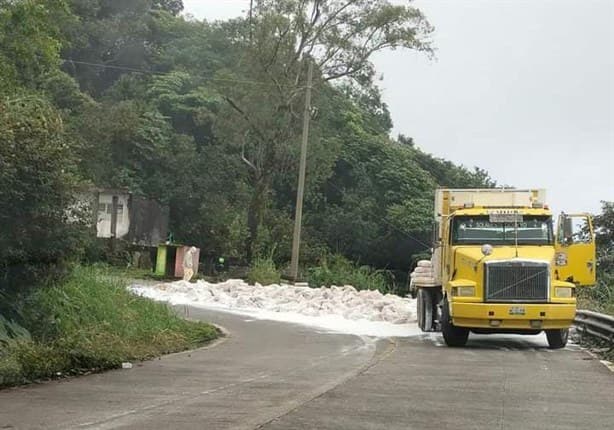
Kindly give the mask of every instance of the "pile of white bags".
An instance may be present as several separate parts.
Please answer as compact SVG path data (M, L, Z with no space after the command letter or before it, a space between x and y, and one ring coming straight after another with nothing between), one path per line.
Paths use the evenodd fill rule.
M435 275L433 269L432 264L430 260L420 260L414 270L410 275L413 284L420 286L432 286L436 284Z
M222 283L214 284L200 280L194 283L180 281L152 286L134 284L129 288L139 295L174 304L187 304L207 308L254 312L292 313L300 316L328 318L335 316L351 321L363 320L396 324L408 324L415 320L415 306L412 300L389 294L383 294L376 290L366 290L358 291L350 285L315 288L286 285L251 286L242 280L229 280Z

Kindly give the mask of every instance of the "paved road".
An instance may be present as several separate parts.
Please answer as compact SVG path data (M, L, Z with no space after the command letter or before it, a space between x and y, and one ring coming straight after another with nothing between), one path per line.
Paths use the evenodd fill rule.
M614 374L585 353L574 348L558 351L547 350L543 337L473 337L465 349L449 349L443 346L439 334L405 339L377 340L346 335L320 333L314 329L288 324L250 320L246 317L193 309L190 316L211 320L227 328L231 335L220 344L207 349L165 357L131 369L0 392L0 429L263 429L267 430L312 429L598 429L614 428Z

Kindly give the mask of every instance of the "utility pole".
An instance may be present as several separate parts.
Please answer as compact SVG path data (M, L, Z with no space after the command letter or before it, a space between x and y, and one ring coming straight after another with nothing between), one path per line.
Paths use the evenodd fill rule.
M313 75L313 62L311 58L307 59L308 64L307 85L305 103L304 118L301 151L298 184L296 206L294 231L292 249L290 276L292 281L296 281L298 277L298 272L302 215L306 169L307 148L309 135L309 130L311 115L311 99Z

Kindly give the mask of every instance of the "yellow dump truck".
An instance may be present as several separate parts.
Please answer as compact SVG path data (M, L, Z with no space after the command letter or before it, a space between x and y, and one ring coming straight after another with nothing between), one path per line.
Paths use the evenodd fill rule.
M437 189L435 199L435 217L434 240L431 260L422 260L411 274L410 290L417 299L418 323L423 332L441 330L447 346L464 346L470 333L503 333L536 334L545 331L550 348L560 348L566 346L569 330L576 312L576 288L595 285L596 256L592 220L589 214L561 214L555 232L552 214L545 202L545 190L493 189Z

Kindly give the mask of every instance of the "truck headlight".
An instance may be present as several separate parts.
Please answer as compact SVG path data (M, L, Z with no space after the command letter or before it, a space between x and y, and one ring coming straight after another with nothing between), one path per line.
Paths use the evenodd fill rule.
M572 287L559 287L555 288L555 296L558 298L571 298L574 296L574 292Z
M452 290L452 296L465 297L471 297L475 296L475 288L472 286L461 286L459 287L453 287Z

